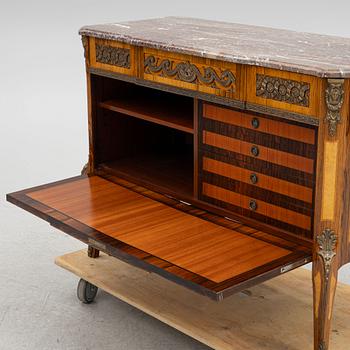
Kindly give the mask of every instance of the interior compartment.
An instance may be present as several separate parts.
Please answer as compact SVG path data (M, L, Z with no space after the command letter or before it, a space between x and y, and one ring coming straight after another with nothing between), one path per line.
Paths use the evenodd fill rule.
M171 194L180 193L186 197L193 197L194 165L193 107L193 99L186 97L140 86L131 83L95 76L93 83L99 92L95 106L95 129L94 142L95 164L96 168L163 192Z

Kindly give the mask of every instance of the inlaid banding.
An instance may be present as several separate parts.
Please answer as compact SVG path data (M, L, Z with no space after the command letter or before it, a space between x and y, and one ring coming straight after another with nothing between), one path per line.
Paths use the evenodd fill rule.
M299 170L311 174L314 172L314 163L313 159L303 157L263 146L258 147L252 143L235 139L230 137L204 130L203 133L203 144L215 147L233 152L242 154L247 156L252 155L257 158L267 162Z
M263 160L237 153L211 146L203 145L202 148L202 156L210 157L223 162L247 169L253 171L257 171L266 175L291 182L303 186L310 188L313 188L315 183L313 175L294 169L274 164Z
M208 157L204 156L202 160L202 167L203 171L214 173L228 178L247 183L254 183L254 186L258 188L263 188L267 190L282 194L311 204L313 200L313 192L310 188L272 177L259 172L239 167ZM253 177L254 181L251 181Z
M208 103L203 103L203 117L209 119L236 126L254 130L271 135L273 135L290 140L298 141L304 143L314 145L316 141L315 128L307 125L300 126L294 123L272 119L266 117L259 114L248 113L237 110L222 107ZM252 123L253 120L258 120L258 127L254 127Z
M297 141L263 132L258 130L254 130L240 126L232 125L221 122L205 118L203 118L203 129L211 132L232 138L243 141L253 143L276 150L303 157L310 159L314 159L316 155L316 147L312 145L303 142Z
M263 201L267 201L271 204L299 213L309 216L311 216L313 212L313 207L311 203L307 203L294 198L261 188L242 182L231 179L217 174L204 171L202 175L203 181L206 183L220 187L246 196Z

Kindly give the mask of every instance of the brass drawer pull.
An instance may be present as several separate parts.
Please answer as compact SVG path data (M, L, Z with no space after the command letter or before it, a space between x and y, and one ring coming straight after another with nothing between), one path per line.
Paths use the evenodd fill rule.
M256 184L258 181L258 176L254 173L253 172L250 176L250 180L252 184Z
M249 207L252 211L256 211L257 209L257 202L254 200L250 200L249 203Z
M251 154L255 156L258 156L259 154L259 148L256 146L252 146L251 150Z
M260 123L258 119L257 118L253 118L251 121L251 124L254 129L258 129L260 125Z

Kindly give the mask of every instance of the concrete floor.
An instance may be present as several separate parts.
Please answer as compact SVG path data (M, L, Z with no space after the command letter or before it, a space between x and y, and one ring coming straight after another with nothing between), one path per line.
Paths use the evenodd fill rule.
M41 0L25 1L14 0L1 3L0 18L1 45L0 66L0 313L0 350L102 349L127 350L198 350L206 347L102 292L94 305L82 305L76 298L77 278L54 265L54 257L84 247L79 242L52 228L45 222L5 202L5 193L77 175L87 159L87 123L85 78L82 46L77 31L81 25L169 15L185 15L247 23L284 27L301 30L350 36L345 2L340 12L336 9L335 21L330 21L328 4L317 16L311 16L307 13L321 7L319 2L296 0L297 4L286 11L266 2L256 1L256 11L251 11L252 3L225 1L215 5L215 9L220 8L225 11L213 11L214 7L203 6L203 2L180 0L171 4L163 1L134 2L78 0L74 1L63 0L54 2ZM340 280L350 283L350 270L347 266L340 272Z

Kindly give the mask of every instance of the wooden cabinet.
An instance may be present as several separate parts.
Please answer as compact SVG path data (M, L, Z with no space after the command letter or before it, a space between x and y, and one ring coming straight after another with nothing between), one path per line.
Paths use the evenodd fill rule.
M300 34L246 26L179 18L169 18L119 24L84 27L82 31L88 85L89 161L84 175L10 194L8 200L89 245L90 257L97 257L100 250L134 265L153 272L218 301L234 293L313 261L315 338L315 350L328 349L329 332L338 268L350 261L349 178L349 87L350 67L347 62L350 45L343 41L344 56L339 51L338 39L310 35L311 46L305 46L304 36ZM324 54L333 47L337 48L336 56ZM251 37L252 29L261 36L261 41Z

